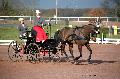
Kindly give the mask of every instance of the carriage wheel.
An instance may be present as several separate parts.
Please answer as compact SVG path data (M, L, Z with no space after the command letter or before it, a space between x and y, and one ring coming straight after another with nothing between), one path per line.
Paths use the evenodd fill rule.
M26 52L27 50L28 56L28 60L32 63L36 63L37 59L38 61L40 56L38 55L39 53L39 49L38 45L34 43L30 43L27 47ZM39 56L39 57L38 58L38 56Z
M54 54L51 54L50 59L51 57L52 62L60 62L61 60L61 58L58 53Z
M41 47L40 50L39 54L40 56L40 62L46 62L46 63L50 61L50 59L48 58L50 58L49 54L49 50L44 47Z
M56 48L54 48L51 53L50 58L51 58L53 62L60 62L61 61L61 57L59 55L59 53L58 53Z
M11 61L12 59L13 62L22 60L23 58L24 57L20 54L23 54L22 49L23 51L23 47L22 43L18 43L17 41L13 41L9 44L8 51L8 55Z

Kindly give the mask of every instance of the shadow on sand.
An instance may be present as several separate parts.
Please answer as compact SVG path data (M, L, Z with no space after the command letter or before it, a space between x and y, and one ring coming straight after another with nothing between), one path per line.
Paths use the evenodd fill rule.
M114 63L118 61L112 61L100 60L91 60L91 62L89 64L87 60L78 60L78 63L75 65L86 65L91 64L96 65L106 63Z
M87 60L78 60L76 65L86 65L91 64L96 65L106 63L114 63L118 61L113 61L101 60L91 60L91 62L89 64ZM74 61L72 60L68 60L66 61L66 58L62 58L61 62L69 62L67 61L72 62L70 63L74 64Z

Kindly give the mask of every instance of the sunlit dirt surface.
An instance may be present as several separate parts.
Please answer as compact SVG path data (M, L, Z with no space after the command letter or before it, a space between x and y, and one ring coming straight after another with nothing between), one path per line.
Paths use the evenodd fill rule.
M91 47L93 51L92 58L91 63L92 61L92 64L88 64L88 62L86 61L89 55L89 51L85 48L87 47L83 47L83 57L78 61L81 62L77 65L73 64L69 62L65 62L55 63L51 62L45 63L46 62L41 62L34 64L27 61L21 62L11 62L8 57L7 50L8 46L0 46L0 79L120 79L120 45L108 44L103 44L105 45L99 44L91 44ZM74 45L74 55L77 56L79 55L78 50L76 45ZM68 51L68 47L66 47L66 51ZM68 53L69 55L69 52Z

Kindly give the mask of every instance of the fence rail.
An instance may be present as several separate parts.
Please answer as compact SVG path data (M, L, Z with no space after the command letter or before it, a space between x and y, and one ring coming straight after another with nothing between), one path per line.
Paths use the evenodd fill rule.
M90 41L90 43L91 43L104 44L116 44L116 45L120 44L120 39L107 38L101 39L102 38L97 38L96 42Z
M43 17L47 20L45 21L50 21L50 19L53 18L51 21L57 23L55 24L59 23L58 24L62 22L69 21L69 22L73 22L73 25L76 24L77 21L77 24L81 24L88 23L90 19L95 18L97 20L100 18L98 17ZM21 17L25 18L25 19L29 25L29 22L31 24L34 18L34 16L0 16L0 23L3 24L8 24L6 23L10 24L8 23L12 24L13 22L13 24L17 22L19 22L15 20L19 20L17 19ZM120 22L120 18L118 17L100 17L102 20L103 24L107 27L109 25L109 21L111 26L111 22L113 24L115 22ZM120 23L119 24L120 26Z
M58 22L60 19L68 19L68 20L72 19L76 19L78 21L83 22L79 19L87 19L94 18L98 20L100 18L98 17L45 17L48 18L54 18L56 21L56 18ZM25 18L29 18L31 21L34 16L0 16L0 18L3 18L0 20L4 20L6 18L18 18L22 17ZM110 21L108 20L113 18L116 19L116 21L119 21L119 17L99 17L102 19L106 19L105 22L106 22Z
M90 43L91 43L95 44L93 43L98 44L116 44L116 45L120 44L120 39L116 39L108 38L100 39L102 38L97 38L96 42L90 41ZM9 45L10 43L11 42L15 40L0 40L0 45Z

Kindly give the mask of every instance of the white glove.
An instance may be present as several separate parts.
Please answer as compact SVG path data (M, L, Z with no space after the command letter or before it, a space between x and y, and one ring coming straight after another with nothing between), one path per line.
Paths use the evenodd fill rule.
M44 41L46 40L42 40L42 44Z
M19 35L19 37L22 37L22 35Z
M26 33L24 33L23 36L26 36Z
M31 37L31 34L29 34L29 37Z

